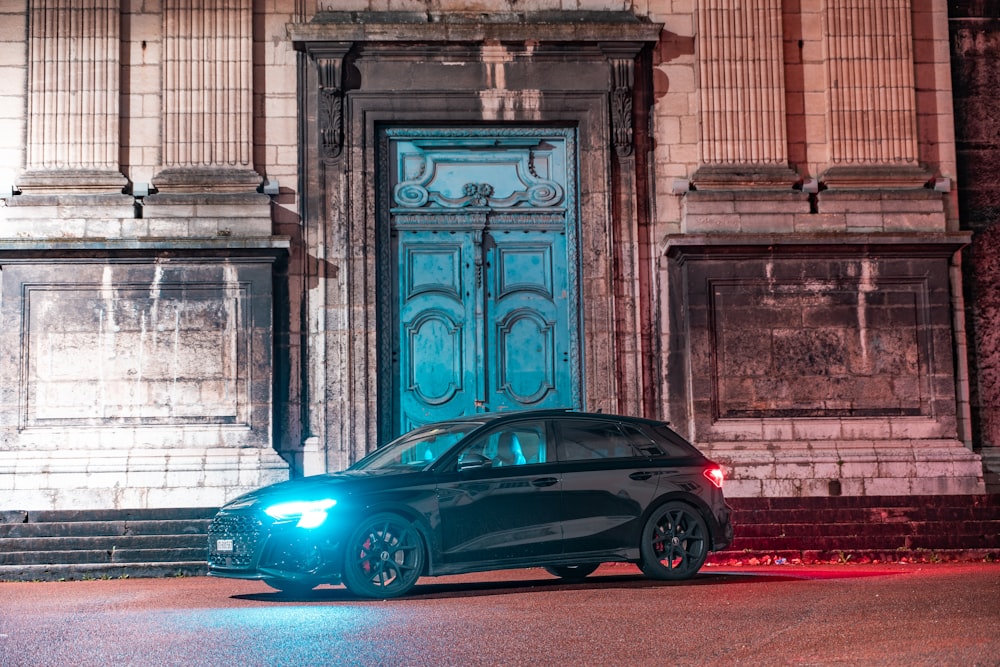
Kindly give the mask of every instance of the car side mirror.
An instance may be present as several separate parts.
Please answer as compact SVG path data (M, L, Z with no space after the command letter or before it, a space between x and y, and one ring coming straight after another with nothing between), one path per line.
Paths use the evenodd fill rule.
M473 470L491 467L492 460L478 453L468 452L460 457L458 464L459 471Z

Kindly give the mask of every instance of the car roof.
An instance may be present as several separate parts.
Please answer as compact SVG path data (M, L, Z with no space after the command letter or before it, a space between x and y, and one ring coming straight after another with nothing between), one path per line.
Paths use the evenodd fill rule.
M634 416L630 416L607 413L584 412L569 408L520 410L480 413L443 420L438 423L469 422L477 422L486 425L498 424L507 421L518 421L526 419L541 419L561 417L575 417L592 418L607 421L618 421L656 425L667 425L667 422Z

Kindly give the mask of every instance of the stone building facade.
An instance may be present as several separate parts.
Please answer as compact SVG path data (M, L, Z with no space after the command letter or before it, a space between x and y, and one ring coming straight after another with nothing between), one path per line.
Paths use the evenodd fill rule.
M899 0L581 0L385 2L370 0L0 0L0 509L213 506L255 486L296 475L338 470L416 423L477 410L565 407L660 416L728 468L732 496L963 494L983 492L985 451L975 436L965 313L962 252L972 239L960 221L947 2Z

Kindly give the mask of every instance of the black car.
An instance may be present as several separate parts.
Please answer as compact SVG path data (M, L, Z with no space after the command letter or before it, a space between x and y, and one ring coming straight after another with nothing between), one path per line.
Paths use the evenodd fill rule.
M373 452L345 471L270 485L239 497L219 510L209 529L209 575L262 580L274 588L301 594L323 583L342 583L356 595L384 598L407 594L420 576L540 566L560 578L583 579L603 562L633 562L651 579L684 579L694 576L710 551L725 549L734 534L722 490L723 470L662 422L621 416L550 410L476 415L420 427Z

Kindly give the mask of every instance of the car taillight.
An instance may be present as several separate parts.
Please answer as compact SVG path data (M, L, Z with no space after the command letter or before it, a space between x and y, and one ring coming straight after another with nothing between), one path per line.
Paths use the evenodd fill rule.
M724 474L721 468L710 468L703 471L703 475L718 488L721 489L724 481Z

